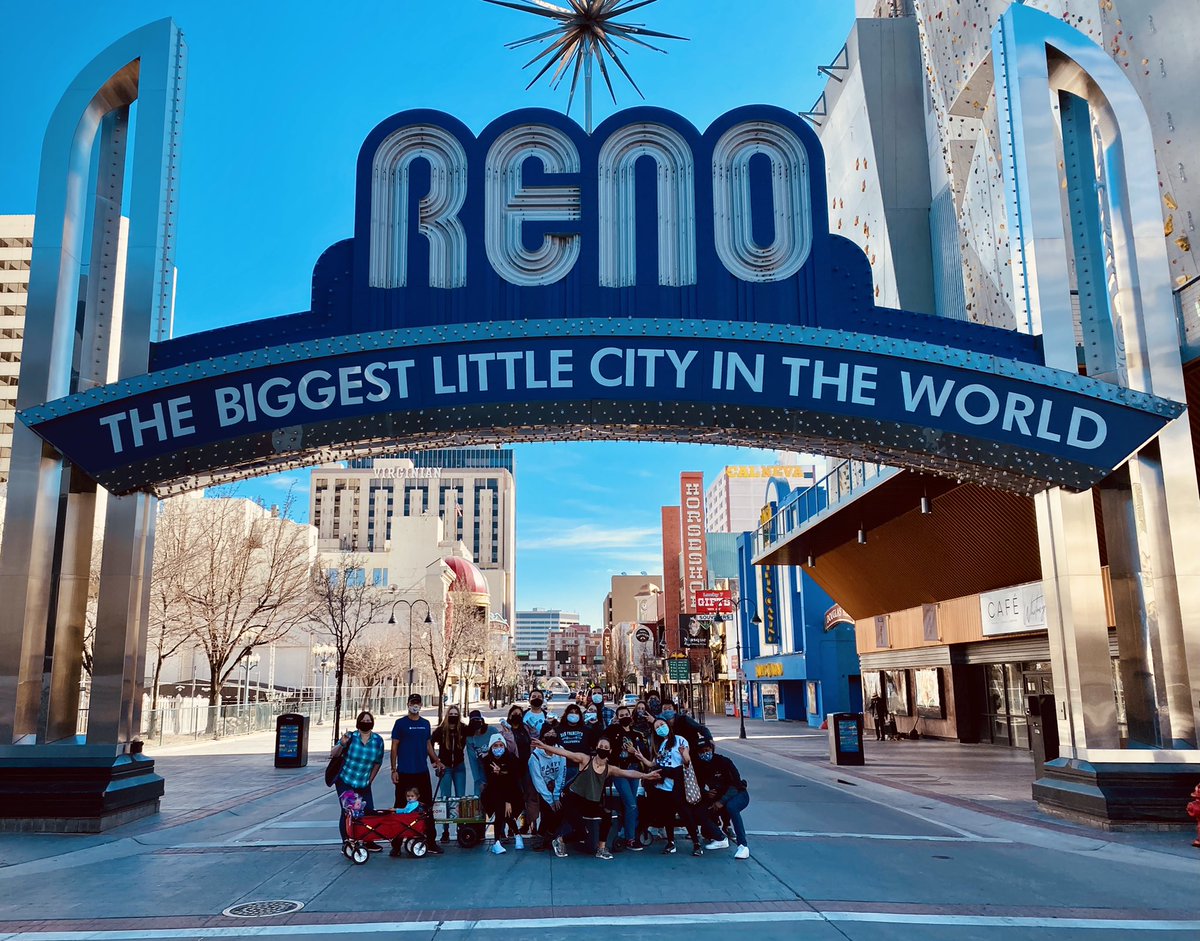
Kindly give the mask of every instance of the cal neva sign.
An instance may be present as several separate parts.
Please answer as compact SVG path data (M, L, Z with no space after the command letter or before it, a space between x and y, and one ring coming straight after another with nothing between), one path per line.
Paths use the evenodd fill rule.
M148 374L22 411L22 420L111 490L171 492L219 479L408 444L599 437L644 437L779 446L873 457L1030 492L1052 485L1089 487L1180 412L1179 405L1043 366L1039 337L875 306L870 264L858 246L829 232L823 153L814 133L794 113L752 105L724 114L703 131L673 113L647 107L618 113L589 135L563 115L534 108L505 115L475 134L454 117L428 109L398 113L375 128L360 149L354 235L329 247L314 266L311 310L168 340L153 346Z

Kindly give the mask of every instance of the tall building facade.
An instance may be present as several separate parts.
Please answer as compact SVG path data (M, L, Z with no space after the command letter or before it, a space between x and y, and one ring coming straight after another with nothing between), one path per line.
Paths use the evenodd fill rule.
M574 688L589 681L602 670L601 655L601 633L584 624L572 624L552 629L548 632L547 655L550 665L548 675L558 676Z
M342 551L383 552L395 538L397 517L435 516L442 521L443 539L464 544L473 562L481 569L490 586L493 615L512 625L515 609L515 459L512 450L488 448L452 448L421 452L403 452L387 458L358 458L341 465L313 469L310 492L310 519L324 541L333 540Z
M581 623L578 613L537 607L517 612L514 629L514 646L523 671L527 676L540 675L552 675L550 651L551 632L562 631Z
M710 533L738 533L752 530L757 527L762 509L765 503L769 481L773 477L786 479L791 486L801 488L815 484L815 470L813 466L796 464L767 466L726 466L707 487L705 493L705 509L706 531Z
M25 324L25 310L27 302L30 265L32 257L33 216L0 216L0 484L7 482L14 426L18 380Z

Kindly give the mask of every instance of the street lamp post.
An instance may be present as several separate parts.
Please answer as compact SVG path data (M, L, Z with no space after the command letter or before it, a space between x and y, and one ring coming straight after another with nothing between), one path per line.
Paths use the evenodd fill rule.
M432 625L432 620L428 601L422 598L411 601L400 599L393 603L388 622L389 626L397 623L395 616L395 608L404 604L408 610L408 658L407 695L411 697L413 682L412 654L413 648L413 626L412 619L414 604L423 603L426 607L426 616L423 622L427 625Z
M737 626L736 646L738 665L738 674L743 671L741 636L741 618L736 616L742 605L750 605L753 599L749 598L740 598L732 602L735 609L735 619ZM743 740L747 737L746 733L744 711L742 699L742 678L735 673L735 686L738 712L740 721L739 738ZM725 624L725 618L719 612L714 619L714 624L721 625ZM758 614L755 612L750 622L755 625L760 625L762 621Z
M327 698L327 675L329 666L333 663L337 648L331 645L317 645L312 648L312 653L317 659L317 665L320 669L321 679L321 707L318 719L318 725L324 722Z
M250 695L249 692L249 674L251 670L256 668L260 659L258 655L247 651L243 657L244 677L243 689L244 691L244 711L248 711Z

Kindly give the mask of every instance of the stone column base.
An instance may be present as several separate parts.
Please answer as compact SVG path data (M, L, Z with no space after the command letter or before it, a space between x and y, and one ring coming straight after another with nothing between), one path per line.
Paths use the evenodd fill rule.
M154 761L141 755L65 755L59 748L28 747L5 749L6 754L0 754L0 832L51 832L74 833L100 832L158 812L164 789L164 779L154 772Z
M1043 811L1105 829L1181 829L1195 826L1185 811L1193 787L1200 783L1200 764L1180 763L1156 763L1092 762L1076 759L1059 758L1046 763L1044 776L1032 783L1032 795Z

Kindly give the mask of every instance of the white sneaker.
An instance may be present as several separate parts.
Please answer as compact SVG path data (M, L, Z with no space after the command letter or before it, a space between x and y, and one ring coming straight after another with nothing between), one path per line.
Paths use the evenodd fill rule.
M748 845L740 845L734 855L734 859L746 859L750 857L750 851Z
M496 855L503 855L506 851L499 841L494 842L492 847L491 852Z
M515 836L515 841L514 848L517 850L524 850L524 841L522 836L519 834Z
M705 850L715 850L728 848L729 844L728 840L724 838L710 842L705 845Z

